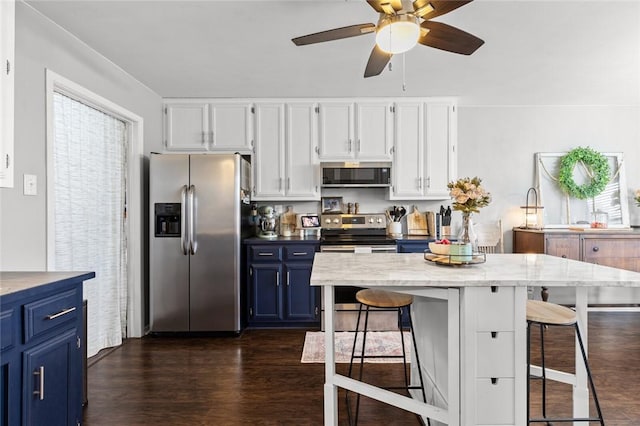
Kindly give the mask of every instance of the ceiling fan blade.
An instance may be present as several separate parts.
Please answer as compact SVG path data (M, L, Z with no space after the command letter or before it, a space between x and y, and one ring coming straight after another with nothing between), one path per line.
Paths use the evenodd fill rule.
M364 76L365 78L375 76L380 74L384 69L387 64L390 60L393 54L386 52L379 48L377 44L375 44L373 49L369 58L365 71Z
M414 11L418 11L417 15L424 19L429 19L446 14L473 1L474 0L432 0L428 1L424 0L415 0L413 3ZM430 8L426 5L432 6Z
M393 14L398 11L402 10L402 0L367 0L370 6L379 13L388 14Z
M420 24L422 28L429 30L426 34L420 36L418 43L438 49L460 54L469 55L475 52L484 42L484 41L466 32L452 26L443 23L431 21L425 21Z
M374 32L376 27L374 23L364 23L366 24L361 24L338 28L320 32L298 37L292 39L292 42L298 46L323 42L352 37Z

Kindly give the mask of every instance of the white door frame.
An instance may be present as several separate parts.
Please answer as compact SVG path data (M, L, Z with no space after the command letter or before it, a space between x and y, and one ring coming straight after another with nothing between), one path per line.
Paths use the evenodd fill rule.
M127 261L128 296L127 311L127 337L141 337L143 332L142 269L142 249L141 244L144 239L142 225L142 184L141 179L143 155L143 118L63 77L47 69L46 74L46 127L47 213L47 270L55 269L55 230L53 210L54 206L54 180L51 174L53 170L53 95L55 91L63 94L124 121L127 125L128 141L127 162L128 166L127 175L128 186L127 215L128 252Z

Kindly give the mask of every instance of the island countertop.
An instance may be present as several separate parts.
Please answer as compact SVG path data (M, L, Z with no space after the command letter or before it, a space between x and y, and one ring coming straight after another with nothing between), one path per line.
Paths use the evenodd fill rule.
M44 285L48 285L72 279L76 279L82 281L95 277L95 272L84 272L54 271L56 272L42 271L24 272L12 271L8 272L2 271L0 274L0 295L4 298L17 292L26 291L37 288Z
M370 287L381 286L464 287L485 286L507 286L516 287L542 285L549 287L640 287L640 273L542 254L487 254L485 263L463 266L453 266L439 265L426 260L422 253L391 253L381 254L357 253L317 253L315 257L310 281L313 286L338 286L342 285Z

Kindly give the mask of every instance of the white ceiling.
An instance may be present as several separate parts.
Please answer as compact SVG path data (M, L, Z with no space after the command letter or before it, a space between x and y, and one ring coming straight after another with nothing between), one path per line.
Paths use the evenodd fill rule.
M471 56L458 55L418 45L405 55L406 92L402 91L403 59L399 54L392 61L393 71L368 79L362 77L375 38L372 34L297 48L289 39L297 36L358 23L376 22L377 15L364 0L214 1L162 1L28 0L29 4L89 45L163 97L434 96L445 95L458 96L462 104L573 105L640 105L640 0L585 0L523 1L477 0L436 20L456 26L485 40L485 44Z

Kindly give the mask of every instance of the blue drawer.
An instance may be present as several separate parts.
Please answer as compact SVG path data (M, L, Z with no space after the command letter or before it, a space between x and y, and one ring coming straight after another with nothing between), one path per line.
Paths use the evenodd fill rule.
M50 330L67 323L75 324L81 313L81 309L78 305L79 296L76 289L74 289L35 301L24 305L24 321L25 327L24 331L25 335L24 337L25 343L34 338L46 333Z
M284 254L285 260L313 260L315 253L315 245L307 244L300 244L298 245L287 245L284 247L285 255Z
M281 246L275 245L254 245L250 247L250 253L251 261L257 261L261 262L268 261L282 261L282 253Z

